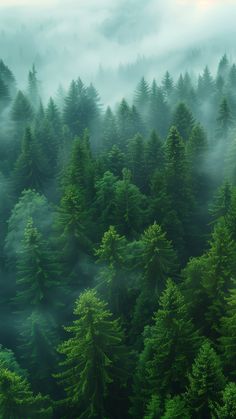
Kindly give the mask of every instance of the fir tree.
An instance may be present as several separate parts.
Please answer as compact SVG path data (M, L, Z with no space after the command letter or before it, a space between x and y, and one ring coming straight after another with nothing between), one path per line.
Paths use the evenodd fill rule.
M211 346L209 342L204 342L193 364L191 373L189 376L189 383L186 396L192 417L196 418L207 419L211 417L216 406L216 403L219 403L221 399L221 393L225 384L225 380L219 358Z
M111 314L107 309L105 303L98 299L95 291L85 291L76 302L74 313L77 318L70 327L64 329L73 336L62 343L58 349L61 354L65 356L65 360L62 364L64 371L57 376L62 383L65 389L66 395L65 403L68 405L70 414L69 417L73 414L80 418L99 418L103 419L107 413L107 406L106 402L110 398L114 400L115 396L109 393L109 389L113 382L124 384L126 375L125 369L125 349L123 345L123 335L117 320L111 320Z
M6 419L27 418L31 419L36 418L52 418L53 413L49 397L40 394L34 395L27 381L15 373L6 369L0 368L0 414L2 419Z

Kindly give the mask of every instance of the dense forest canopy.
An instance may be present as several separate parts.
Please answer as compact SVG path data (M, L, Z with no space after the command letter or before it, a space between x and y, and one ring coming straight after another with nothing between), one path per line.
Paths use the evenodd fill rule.
M14 73L4 60L0 60L0 218L1 222L0 295L0 417L8 419L43 418L153 418L235 418L236 410L236 331L235 327L236 297L236 64L224 53L213 75L207 65L195 79L185 70L175 79L168 70L159 82L142 77L133 93L133 100L122 99L116 106L105 107L95 86L86 83L79 77L71 82L67 90L60 89L55 97L42 101L40 76L35 65L29 70L27 88L20 91Z

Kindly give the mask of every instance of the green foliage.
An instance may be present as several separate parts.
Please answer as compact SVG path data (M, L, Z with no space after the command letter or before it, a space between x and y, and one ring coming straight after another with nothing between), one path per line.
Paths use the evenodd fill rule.
M50 406L51 403L49 397L38 394L36 396L33 394L27 381L15 373L6 369L0 368L0 414L2 419L29 418L29 419L44 418L52 418L52 409Z
M187 390L186 396L192 416L198 418L211 418L216 405L221 399L221 393L225 384L225 379L222 370L220 360L208 341L204 342L193 364L192 371L189 377L189 384Z
M66 390L66 398L65 402L69 404L69 410L73 409L75 415L80 418L91 418L95 417L100 418L106 417L106 404L108 388L113 382L124 383L125 371L125 350L123 344L123 335L117 320L111 320L111 314L107 309L105 303L98 299L94 290L84 292L76 302L74 313L77 318L70 327L64 329L73 335L59 346L59 353L65 356L65 360L62 364L64 371L57 375Z

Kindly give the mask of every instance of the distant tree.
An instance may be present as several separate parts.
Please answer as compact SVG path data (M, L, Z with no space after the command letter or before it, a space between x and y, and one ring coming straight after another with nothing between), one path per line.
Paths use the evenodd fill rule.
M130 237L139 231L144 222L144 213L145 197L140 191L138 187L134 185L131 181L131 175L129 170L125 169L123 171L123 179L116 182L115 189L115 225L119 233L126 235Z
M111 314L107 309L105 303L98 299L95 290L84 291L76 302L74 313L76 318L72 326L64 328L66 331L72 334L72 337L62 343L58 349L61 354L65 356L65 360L61 364L64 371L57 375L65 389L66 395L65 403L68 407L70 413L79 417L94 418L104 418L107 414L107 403L108 399L115 401L115 394L110 392L111 386L116 382L118 392L120 385L124 385L126 380L126 351L123 344L123 334L117 321L111 319Z
M221 103L219 109L217 120L218 125L217 130L217 134L222 140L227 141L230 128L232 127L232 118L230 108L229 108L227 100L224 98Z
M17 256L17 279L16 283L17 287L17 293L15 298L15 302L18 312L24 311L29 312L34 309L44 310L46 311L54 305L53 294L58 286L55 263L52 252L50 252L40 233L34 225L32 219L29 220L25 228L22 251Z
M174 87L174 83L172 77L171 77L169 72L167 71L164 76L163 81L162 79L162 84L163 90L165 95L168 100L170 99L173 92Z
M138 84L135 92L134 103L140 113L144 116L146 116L148 108L149 97L150 89L148 84L144 77L143 76Z
M111 171L115 176L122 177L122 172L125 166L125 155L118 146L114 145L108 153L107 152L106 158L106 162L107 170Z
M184 103L180 103L176 108L173 119L173 124L177 129L180 135L184 140L184 141L188 141L194 124L194 120L192 115L190 111Z
M12 107L12 114L11 112L12 119L17 125L17 126L25 128L28 123L29 123L33 116L33 111L29 101L28 100L24 94L20 91L19 90L16 97Z
M8 87L5 83L0 76L0 112L2 112L10 102L10 95Z
M156 131L162 138L166 137L170 122L170 111L164 94L161 88L158 88L156 83L154 79L151 88L149 104L148 119L149 125L151 129Z
M25 189L34 189L38 191L42 191L44 183L46 179L45 166L45 162L41 153L41 151L37 144L30 128L26 128L24 138L23 137L21 152L17 160L15 165L14 178L15 189L17 193L21 192Z
M37 72L35 66L34 64L29 72L28 77L28 93L29 99L34 109L37 109L40 103L39 88L39 82L37 78Z
M5 84L8 88L10 93L11 98L12 97L15 95L16 89L16 81L14 76L12 72L2 59L0 61L0 78Z
M117 124L116 119L110 107L108 107L105 113L104 118L102 124L102 143L103 147L105 150L109 150L112 146L117 145L119 141L118 136Z
M143 192L145 192L147 186L146 183L146 178L145 155L145 149L144 140L141 135L137 134L136 136L128 141L127 148L127 165L131 172L133 181L139 188Z

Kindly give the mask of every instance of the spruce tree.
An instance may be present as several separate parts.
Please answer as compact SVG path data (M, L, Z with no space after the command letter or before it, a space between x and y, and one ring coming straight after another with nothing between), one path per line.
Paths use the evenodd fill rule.
M221 398L221 393L225 385L225 380L220 361L216 353L207 340L202 345L192 367L192 371L189 377L189 383L187 389L186 396L192 417L196 418L207 419L212 417L216 404L220 402Z
M234 379L236 378L235 349L236 351L236 322L235 324L236 316L236 291L234 287L235 285L235 279L230 287L229 296L225 297L226 303L226 307L225 314L222 318L220 322L220 335L219 340L222 357L222 361L226 371L231 378Z
M175 395L185 390L185 386L187 382L187 372L190 368L198 347L199 347L199 338L193 326L188 314L188 307L177 285L168 279L165 291L160 298L159 305L160 307L154 317L154 325L146 331L147 335L144 340L144 349L139 358L134 384L134 393L132 413L136 418L142 415L150 397L155 394L163 400L168 395Z
M192 115L190 111L184 103L181 103L176 107L173 119L173 124L177 129L180 135L184 140L184 141L188 141L194 124L194 120Z
M27 380L12 372L6 369L0 368L0 415L2 419L8 419L27 418L31 419L52 418L53 412L50 399L46 396L42 396L41 394L34 395Z
M32 219L29 219L25 229L22 250L17 256L17 279L16 283L17 289L17 294L15 300L18 312L25 311L26 313L36 309L48 311L55 303L53 296L58 284L57 279L57 273L55 269L55 262L52 254L47 247L46 243L42 240L42 236L34 225Z
M218 404L215 410L215 417L218 419L234 419L236 416L236 384L233 382L229 382L226 386L223 392L223 402L222 404Z
M39 192L43 190L43 186L46 179L45 166L44 156L42 156L41 151L38 144L37 144L30 128L26 128L24 138L23 137L21 152L16 162L15 166L14 177L15 191L19 194L25 189L34 189Z
M108 399L115 401L115 394L111 394L110 389L112 384L117 383L118 387L124 385L126 378L125 363L126 351L123 344L123 334L117 321L111 319L111 314L107 309L106 304L98 298L94 290L84 291L76 302L74 313L76 320L74 320L73 325L65 328L72 336L61 344L58 349L59 353L63 355L65 359L61 364L64 370L56 376L64 386L66 394L65 402L68 407L69 417L88 418L96 418L103 419L107 414L107 406Z

